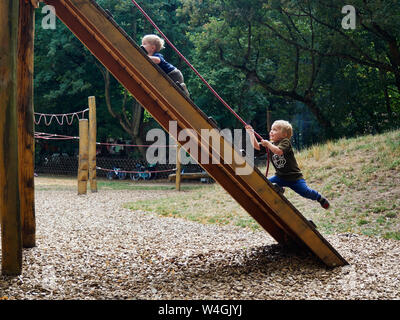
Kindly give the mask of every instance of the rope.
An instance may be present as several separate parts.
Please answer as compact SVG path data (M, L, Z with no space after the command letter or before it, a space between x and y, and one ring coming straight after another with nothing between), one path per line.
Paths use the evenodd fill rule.
M78 136L69 136L56 134L37 132L35 132L35 136L34 136L36 139L59 140L78 139L79 141L80 137ZM108 143L96 142L96 145L118 146L127 147L163 147L167 148L172 147L176 147L176 145L150 145L126 144Z
M110 143L106 143L96 142L97 145L117 146L128 147L166 147L164 148L172 147L176 147L176 145L170 145L172 146L166 145L144 145L126 144L122 144Z
M78 136L69 136L56 134L37 132L35 132L34 137L35 139L52 140L78 140L81 138ZM106 143L96 142L96 145L118 146L127 147L155 147L154 145L142 145L124 144L120 144ZM176 145L156 145L156 147L167 147L165 148L172 147L176 147ZM135 171L123 171L119 170L119 172L134 173L139 173L144 171L137 172ZM177 169L172 169L174 170L152 171L153 172L166 172L175 170ZM112 171L114 170L97 167L101 170L108 171ZM268 166L267 168L266 175L268 174ZM269 162L268 160L268 164L269 166Z
M69 136L56 134L37 132L35 132L35 136L33 136L37 139L56 140L80 139L80 137L78 136ZM96 145L118 146L127 147L163 147L167 148L172 147L176 147L176 145L144 145L126 144L106 143L96 142Z
M39 132L35 132L34 138L36 139L55 140L64 140L79 139L79 137L70 136L54 134L44 133Z
M85 112L89 111L89 108L86 109L81 111L71 113L61 114L53 114L39 113L35 112L34 123L38 126L41 121L43 117L44 119L44 123L47 127L48 126L52 123L54 117L60 126L64 124L64 119L66 119L67 125L71 125L75 117L79 120L84 118L84 116ZM36 120L36 115L40 116L38 120ZM47 121L47 117L51 117L49 121ZM79 114L83 114L81 118L80 119ZM71 120L69 122L69 120L70 115L71 116ZM59 117L61 117L61 120L59 120Z
M245 126L248 125L228 104L212 87L196 69L183 55L172 43L150 17L140 6L135 0L131 0L132 2L137 8L152 25L160 34L165 40L173 49L184 61L195 73L222 104ZM269 164L269 149L267 148L267 167L266 176L268 176ZM261 140L263 139L255 130L254 132L255 136Z
M104 168L100 167L96 167L96 169L105 171L109 172L118 171L116 172L127 173L159 173L175 171L177 170L176 168L172 169L162 170L149 171L151 170L139 171L133 171L117 170Z

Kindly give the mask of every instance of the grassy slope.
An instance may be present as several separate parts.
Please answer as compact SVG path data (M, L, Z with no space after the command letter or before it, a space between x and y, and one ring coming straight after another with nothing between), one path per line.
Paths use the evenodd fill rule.
M396 239L400 239L400 131L394 131L374 136L370 135L349 139L343 139L321 145L314 146L296 155L299 164L310 187L319 191L331 201L331 208L327 211L321 208L318 203L302 198L287 188L285 195L308 219L312 219L322 233L341 233L345 232L358 233ZM203 223L209 223L232 224L255 229L260 228L257 223L217 184L203 187L199 189L185 191L153 201L144 200L126 205L134 210L144 210L167 216L181 217Z

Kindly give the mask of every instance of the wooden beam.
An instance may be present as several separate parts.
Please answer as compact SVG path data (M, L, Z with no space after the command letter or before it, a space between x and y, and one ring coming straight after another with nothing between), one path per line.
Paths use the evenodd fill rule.
M96 100L94 96L88 97L89 111L89 148L88 152L89 162L89 179L91 192L97 192L97 180L96 175L97 177L96 166L96 151L97 147L96 142L97 128L96 130L97 125L96 114Z
M0 1L0 122L0 198L2 253L2 275L17 275L21 274L22 268L22 246L18 178L18 146L17 113L17 49L18 29L19 1L9 0Z
M34 148L35 144L34 135L34 103L33 84L34 62L34 38L35 10L31 2L24 0L20 0L19 17L18 56L17 71L18 87L17 102L18 124L19 174L20 202L20 207L22 227L22 235L23 247L30 248L35 246L35 234L36 230L35 217L34 190Z
M207 173L195 172L197 173L186 173L180 174L180 179L183 180L199 180L202 178L210 178L209 174ZM178 174L170 174L168 177L168 181L173 181L177 179Z
M35 8L38 8L39 6L39 2L42 2L42 0L30 0L31 5ZM26 2L28 2L28 0L23 0Z
M89 138L88 127L88 119L79 119L79 152L78 175L78 195L85 194L87 193L88 169L89 171L89 158L88 154L89 150L88 142Z
M239 151L217 131L216 127L198 107L193 104L169 78L154 67L150 60L134 42L95 1L69 0L58 1L54 0L44 0L49 4L55 6L57 15L104 65L132 94L152 115L164 129L169 130L170 123L176 120L178 132L183 129L189 129L199 137L203 130L210 130L220 141L224 151L223 155L217 150L217 155L222 156L217 164L211 163L199 163L210 175L216 181L236 200L280 243L286 243L292 240L305 245L328 266L332 267L348 264L319 233L312 225L284 196L277 193L272 185L267 179L257 168L253 168L250 163L243 163ZM210 145L198 138L198 146L211 160ZM228 162L224 161L226 148L233 152L228 152ZM233 160L229 155L234 155ZM245 175L244 170L249 174Z
M176 175L176 190L179 191L181 190L181 161L180 157L181 149L181 145L177 143L176 152L176 172L175 177Z

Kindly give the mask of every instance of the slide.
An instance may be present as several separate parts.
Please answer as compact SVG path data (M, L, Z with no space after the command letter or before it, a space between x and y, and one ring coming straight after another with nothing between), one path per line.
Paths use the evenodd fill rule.
M240 151L224 136L216 125L188 98L184 95L182 90L149 59L140 48L106 11L101 8L94 0L45 0L44 2L55 7L56 15L113 75L141 104L165 130L178 140L180 131L189 132L191 141L195 141L195 146L185 150L208 157L208 162L202 157L199 164L279 243L284 244L294 243L314 253L326 266L333 267L347 265L346 261L299 211L282 195L277 193L263 174L241 155ZM202 129L209 133L209 139L202 139ZM186 141L178 141L184 148Z

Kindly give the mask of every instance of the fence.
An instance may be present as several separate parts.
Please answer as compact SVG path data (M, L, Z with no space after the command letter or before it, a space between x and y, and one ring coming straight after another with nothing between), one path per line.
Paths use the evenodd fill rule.
M54 154L50 156L41 156L36 159L35 172L39 174L58 175L76 176L78 171L78 156L69 156L65 154ZM149 165L146 161L127 158L122 158L96 157L97 166L101 168L112 169L115 167L128 171L133 171L137 170L137 165L146 167ZM169 170L164 172L157 172L156 179L167 179L169 174L173 173L176 166L175 164L158 164L152 169L155 171L160 171ZM204 170L197 164L189 164L185 165L181 165L181 167L186 173L193 172L201 172ZM97 177L106 177L107 171L103 170L97 170ZM127 175L128 179L129 175Z

